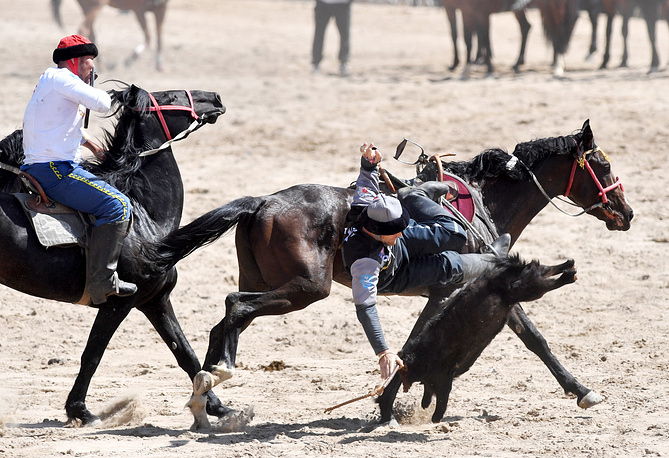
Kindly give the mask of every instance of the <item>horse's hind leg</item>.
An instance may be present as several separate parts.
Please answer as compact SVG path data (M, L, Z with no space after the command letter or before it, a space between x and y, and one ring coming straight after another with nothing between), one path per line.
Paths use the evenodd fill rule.
M120 325L130 312L131 307L116 307L111 301L100 308L90 332L86 346L82 354L80 369L66 402L66 411L68 418L68 423L74 423L78 421L85 425L97 422L99 418L91 413L86 406L85 399L92 378L112 337Z
M537 329L518 303L513 308L509 317L508 325L524 343L527 348L538 356L544 363L556 379L566 393L571 393L577 396L577 402L578 406L585 409L593 406L603 401L603 397L579 383L561 364L552 353L545 339Z
M240 334L251 324L252 320L260 316L279 315L302 309L315 302L328 296L330 291L331 281L324 280L316 281L302 277L297 277L278 289L262 293L237 292L229 294L226 298L226 315L223 321L213 329L210 335L210 343L204 366L205 371L211 367L220 369L221 363L227 371L233 372L236 360L237 347Z
M196 355L184 334L178 321L174 313L173 307L167 294L142 306L140 309L150 321L160 336L170 349L177 361L179 365L188 375L191 381L201 369L199 361ZM231 409L223 405L213 392L209 392L206 404L206 410L208 414L221 418L229 413Z
M241 292L229 294L226 298L226 317L211 330L208 350L203 367L193 380L193 394L189 406L195 418L194 428L207 424L206 419L202 412L202 396L217 385L233 376L235 367L237 347L241 332L258 316L279 315L304 308L310 304L329 295L331 283L331 270L327 270L325 276L319 281L310 280L303 277L297 277L278 289L262 293L253 293Z

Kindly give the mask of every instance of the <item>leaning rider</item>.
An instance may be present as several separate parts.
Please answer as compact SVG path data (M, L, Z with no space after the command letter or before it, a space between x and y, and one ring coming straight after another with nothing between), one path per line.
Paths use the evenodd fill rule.
M130 230L132 207L129 198L101 179L81 167L82 145L89 149L98 159L103 160L105 155L101 147L88 137L83 129L84 108L105 114L111 107L111 98L105 91L92 87L94 59L98 54L98 47L83 36L72 35L62 38L53 53L53 60L57 67L48 68L41 76L25 111L23 122L23 144L25 156L24 165L20 168L34 177L39 183L48 197L77 210L93 215L95 219L91 232L87 256L87 288L94 305L105 303L109 295L130 296L137 291L136 285L119 279L116 270L124 239Z
M352 278L352 292L358 318L379 361L381 377L386 380L398 365L403 366L401 359L390 350L385 340L376 308L377 294L398 294L415 288L436 285L463 284L490 270L494 265L495 254L458 254L467 241L466 231L452 215L436 202L441 196L452 197L457 196L457 185L451 181L425 183L418 187L400 188L398 199L380 193L378 165L383 156L372 143L364 143L361 147L362 156L360 174L357 180L353 203L347 219L351 224L346 233L342 249L344 263ZM494 252L506 257L510 244L510 235L504 234L493 243Z

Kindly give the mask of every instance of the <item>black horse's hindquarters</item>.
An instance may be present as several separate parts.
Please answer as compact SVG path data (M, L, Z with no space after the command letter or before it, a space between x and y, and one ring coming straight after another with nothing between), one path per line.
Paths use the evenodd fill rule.
M40 243L20 203L13 195L0 193L0 234L3 234L0 246L0 278L4 285L21 292L45 299L71 303L76 303L81 299L84 289L85 277L76 273L85 270L85 259L81 249L77 247L66 248L60 247L52 247L47 250ZM26 256L26 252L30 252L31 256Z
M142 267L146 259L141 257L139 246L179 226L184 199L183 186L176 161L169 147L148 158L141 158L135 144L147 149L157 148L168 139L155 113L147 110L152 104L147 92L134 85L120 91L110 91L118 116L114 133L108 135L105 161L92 166L92 171L130 196L135 210L133 230L126 240L119 264L119 272L123 279L137 283L139 290L135 295L125 298L113 297L99 309L82 355L80 370L65 404L69 422L87 424L98 419L86 408L86 395L93 376L112 337L134 306L144 313L173 353L179 365L192 380L201 367L176 318L169 296L177 280L175 269L147 276ZM67 302L78 302L84 289L85 263L81 249L55 247L45 250L28 227L28 220L12 195L0 194L0 281L5 285L30 295ZM158 105L177 105L186 109L173 110L163 118L172 137L187 129L194 120L190 108L209 123L225 111L218 94L211 92L181 90L152 93ZM229 412L212 393L208 393L207 413L221 417ZM153 192L156 186L160 186L160 192Z

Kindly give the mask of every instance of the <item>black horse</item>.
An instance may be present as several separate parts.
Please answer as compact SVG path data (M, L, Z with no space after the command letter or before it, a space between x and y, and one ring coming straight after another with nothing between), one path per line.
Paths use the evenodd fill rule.
M350 277L343 268L339 249L346 217L354 190L318 185L297 185L268 196L241 198L207 213L163 239L153 250L154 269L169 268L194 250L213 241L236 226L236 245L239 264L239 292L230 293L226 299L226 316L212 330L203 370L194 380L194 398L233 376L240 333L258 316L283 314L301 309L329 295L333 279L350 287ZM480 201L475 228L490 243L498 233L510 232L513 244L536 214L544 208L553 197L564 195L586 212L605 222L609 230L628 231L634 213L625 198L620 182L613 174L607 156L596 146L590 125L588 120L575 135L537 140L517 145L512 155L497 149L487 151L467 162L443 163L444 169L467 180ZM575 394L579 407L586 408L601 402L601 396L579 383L560 363L551 352L547 343L520 306L516 303L511 312L509 325L531 351L539 356L566 392ZM429 295L429 300L414 329L417 333L455 288L435 287L415 294ZM195 410L196 424L207 424L206 414ZM468 243L469 252L480 248L481 240Z
M128 298L112 297L100 307L81 358L81 368L66 403L66 412L70 423L90 424L98 419L87 409L85 401L89 385L112 335L134 307L147 317L191 379L200 371L200 363L180 327L170 301L170 294L177 281L176 269L170 269L160 274L148 273L142 247L148 241L154 242L179 226L183 206L184 192L177 164L167 140L189 132L207 123L214 123L225 110L217 93L201 91L168 91L152 93L154 101L145 90L132 86L122 91L110 90L116 117L114 133L106 133L106 157L101 163L87 163L86 167L128 195L133 204L134 220L132 231L125 241L118 268L120 275L137 284L139 292ZM20 189L17 175L5 169L19 166L23 159L20 129L0 142L0 162L10 166L0 170L0 271L0 281L6 286L33 296L69 303L87 303L84 297L85 281L85 255L80 247L52 247L47 250L41 246L18 200L11 193ZM229 410L214 396L208 396L207 409L211 415L224 416Z

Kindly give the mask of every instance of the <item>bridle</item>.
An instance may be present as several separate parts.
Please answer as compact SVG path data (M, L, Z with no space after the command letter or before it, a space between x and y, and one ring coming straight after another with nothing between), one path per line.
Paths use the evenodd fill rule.
M159 105L152 93L148 91L148 94L153 106L149 107L144 110L156 113L167 139L161 146L147 151L142 152L139 156L146 156L154 154L168 148L172 143L180 140L186 137L191 133L201 127L204 123L197 114L194 109L194 104L191 92L188 90L184 90L187 96L191 106L175 105ZM184 111L189 112L194 120L188 128L173 137L172 136L163 115L163 111Z
M516 163L520 163L530 175L538 188L550 203L561 212L569 216L577 217L596 208L602 207L609 203L607 193L619 187L623 190L623 186L619 177L617 177L614 183L604 188L588 161L588 155L599 152L608 161L607 155L598 147L582 152L580 146L573 137L572 139L576 145L577 153L573 163L567 188L563 196L568 197L573 185L576 170L578 165L583 169L587 169L596 186L600 190L598 194L601 198L601 202L592 205L575 214L569 213L563 210L554 203L552 198L547 193L542 186L533 171L519 159L514 154L507 164L507 168L511 169ZM579 205L558 196L556 198L570 205L579 207Z
M203 126L204 122L195 111L193 98L190 90L184 90L187 96L191 106L173 105L159 105L152 93L147 91L153 106L144 109L145 111L154 112L156 113L166 136L167 141L158 147L150 150L145 151L139 154L140 157L152 155L157 153L167 148L173 143L186 137L191 133ZM172 137L162 112L165 111L176 111L188 111L194 120L187 129ZM17 175L20 173L20 169L16 167L6 164L0 162L0 169L9 171Z
M577 156L573 164L567 189L563 196L568 197L572 187L577 165L581 167L581 169L586 168L593 179L600 192L598 193L602 200L602 205L608 203L607 193L615 188L619 187L623 190L622 184L618 176L615 181L615 182L608 187L604 188L587 160L587 155L593 153L600 152L607 161L609 161L607 156L598 146L581 154L580 146L576 143L577 151Z

